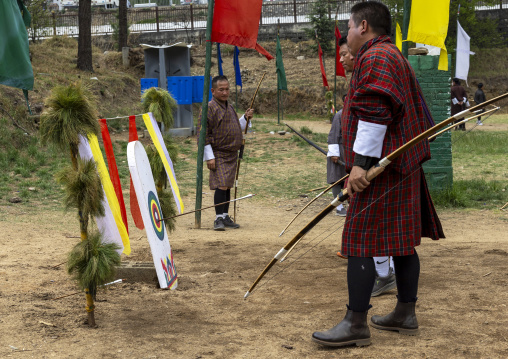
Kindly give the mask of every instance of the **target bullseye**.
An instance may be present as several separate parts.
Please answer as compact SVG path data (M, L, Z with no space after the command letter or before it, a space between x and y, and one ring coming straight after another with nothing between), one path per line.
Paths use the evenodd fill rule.
M164 224L161 220L162 216L160 205L156 196L151 190L148 195L148 204L150 217L152 225L158 238L162 241L164 238Z

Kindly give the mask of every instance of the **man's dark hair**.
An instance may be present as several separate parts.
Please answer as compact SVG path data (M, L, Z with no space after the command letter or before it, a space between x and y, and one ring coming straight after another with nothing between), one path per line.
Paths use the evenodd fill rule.
M338 42L338 46L340 47L345 44L347 44L347 36L343 37L341 37Z
M377 35L391 35L391 17L390 12L387 6L379 2L373 1L364 2L358 3L352 7L351 12L352 19L357 27L363 20L366 20L368 24Z
M453 78L454 85L455 84L460 85L460 80L457 78Z
M212 88L216 88L217 86L217 82L222 81L227 81L229 82L227 77L223 75L218 75L220 76L215 76L212 80Z
M483 86L483 83L478 83L478 85L477 85L480 90Z

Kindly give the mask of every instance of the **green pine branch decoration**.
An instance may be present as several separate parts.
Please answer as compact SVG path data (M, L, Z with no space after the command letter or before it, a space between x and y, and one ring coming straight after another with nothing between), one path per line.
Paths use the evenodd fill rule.
M102 236L99 231L89 235L87 239L79 243L73 248L68 257L67 270L70 275L76 280L80 289L89 289L91 295L95 298L96 293L99 286L107 283L113 280L116 274L116 268L121 264L121 258L117 251L120 247L114 243L101 243Z
M177 108L177 104L169 92L163 89L159 88L152 87L143 92L142 97L142 104L144 112L152 112L153 115L156 121L163 123L166 129L172 128L174 123L174 118L173 114Z
M92 159L88 160L82 160L79 156L77 162L78 166L77 170L70 166L65 168L56 175L56 181L65 187L64 203L67 209L76 208L81 212L84 218L88 218L88 216L104 216L105 212L103 204L104 194L99 176L96 167L95 163Z
M51 143L64 150L68 150L69 146L76 149L80 141L79 134L86 138L89 133L97 135L100 130L100 126L97 120L98 116L93 100L93 96L87 88L79 82L68 86L58 86L53 89L50 96L46 99L45 104L47 110L41 115L40 132L41 138L43 143Z

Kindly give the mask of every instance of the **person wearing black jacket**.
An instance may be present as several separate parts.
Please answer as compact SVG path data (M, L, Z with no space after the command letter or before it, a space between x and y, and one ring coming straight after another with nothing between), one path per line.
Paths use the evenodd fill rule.
M486 97L484 91L482 90L483 86L483 83L480 83L476 86L478 86L478 90L476 91L474 96L474 100L477 105L486 101ZM477 125L483 125L483 123L481 121L481 115L477 120ZM482 109L481 112L483 112L486 110Z

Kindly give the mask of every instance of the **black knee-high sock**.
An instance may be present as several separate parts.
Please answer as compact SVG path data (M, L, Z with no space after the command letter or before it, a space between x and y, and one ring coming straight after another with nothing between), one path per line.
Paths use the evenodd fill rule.
M226 192L226 200L224 201L230 201L231 199L231 189L227 189ZM229 208L229 203L225 203L223 209L223 213L230 213L228 212Z
M397 286L398 296L398 300L405 303L412 302L416 302L420 269L420 263L418 255L415 250L414 254L407 256L393 256Z
M214 199L214 204L222 203L226 201L227 201L226 196L226 190L222 190L218 188L215 190ZM224 212L224 204L222 205L216 206L215 209L216 215L222 215Z
M364 312L368 310L370 306L370 299L375 280L375 265L372 257L348 257L347 277L349 298L349 309L350 309L356 312Z

